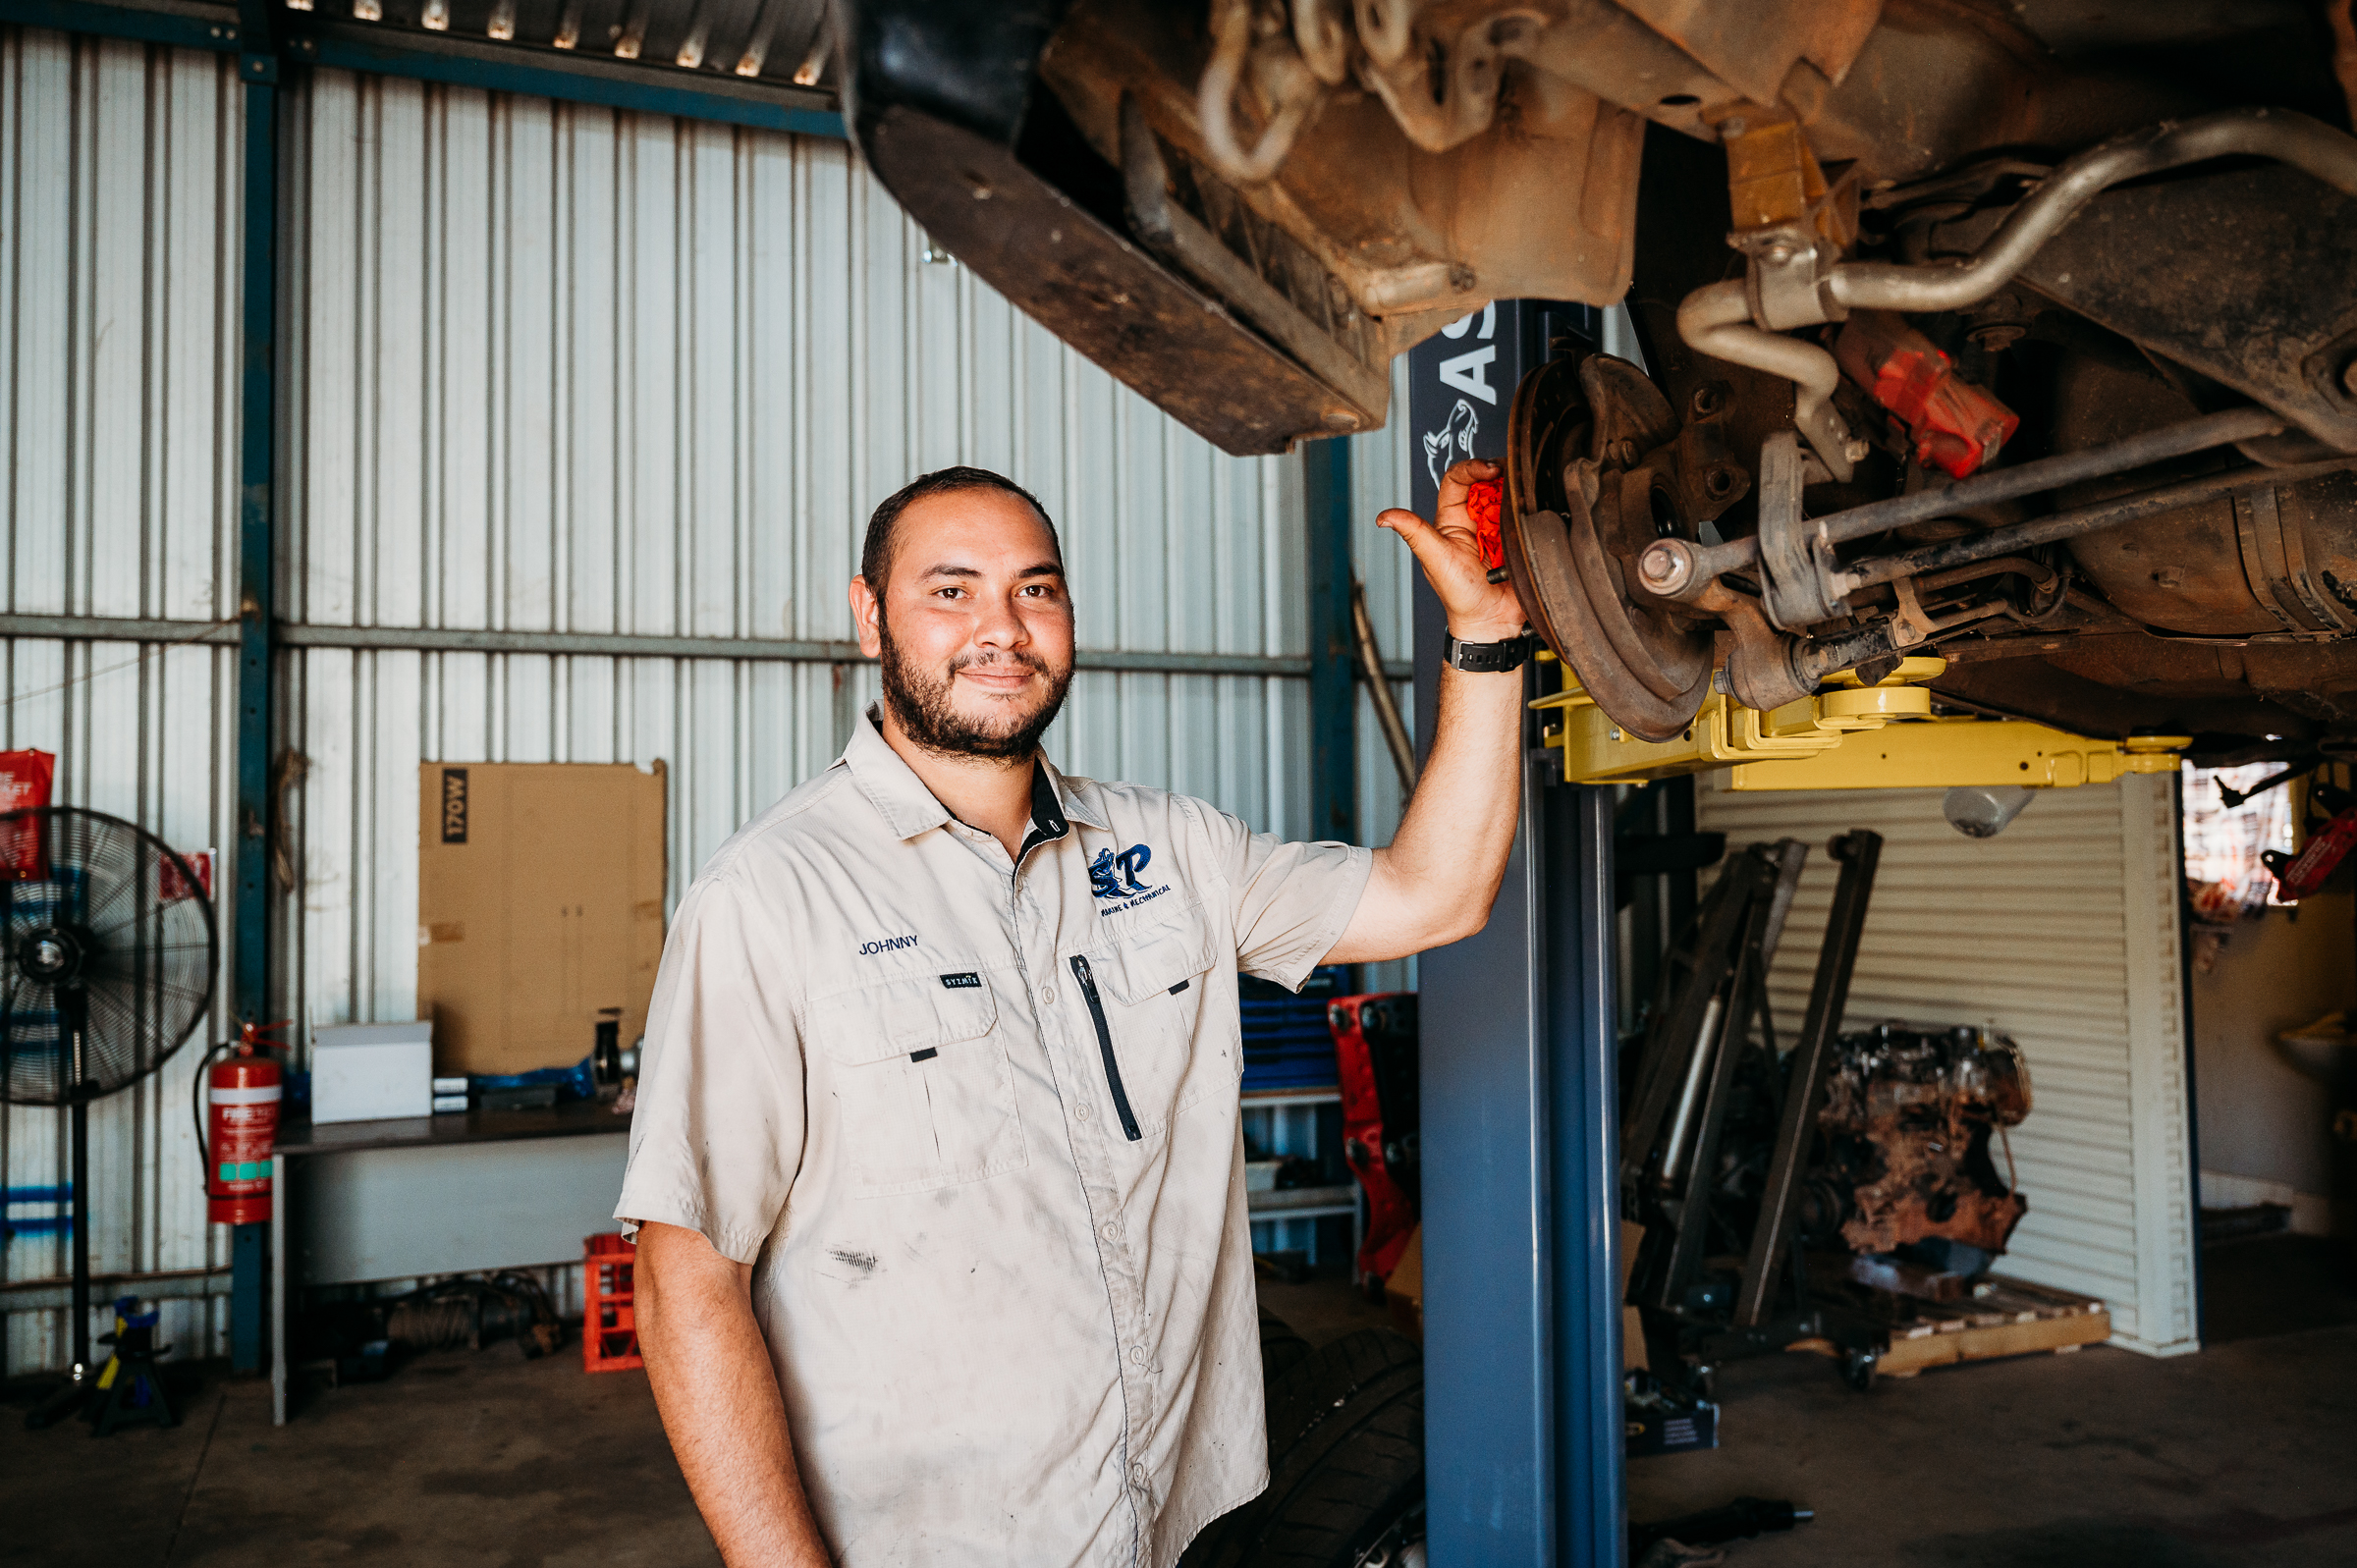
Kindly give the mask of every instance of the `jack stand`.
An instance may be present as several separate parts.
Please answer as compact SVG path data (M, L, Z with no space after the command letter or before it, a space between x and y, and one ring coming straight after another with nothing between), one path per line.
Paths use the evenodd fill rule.
M136 1298L124 1297L116 1305L116 1330L99 1341L114 1346L112 1358L98 1378L89 1412L96 1436L106 1436L127 1426L148 1423L168 1430L178 1425L178 1415L158 1374L157 1359L168 1347L153 1344L161 1310L137 1313Z

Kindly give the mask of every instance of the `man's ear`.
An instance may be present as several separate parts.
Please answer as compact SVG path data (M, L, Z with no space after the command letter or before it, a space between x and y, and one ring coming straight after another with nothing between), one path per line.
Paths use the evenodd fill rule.
M851 578L849 587L849 601L854 620L855 635L863 657L881 658L881 634L880 629L881 602L879 597L870 587L863 575Z

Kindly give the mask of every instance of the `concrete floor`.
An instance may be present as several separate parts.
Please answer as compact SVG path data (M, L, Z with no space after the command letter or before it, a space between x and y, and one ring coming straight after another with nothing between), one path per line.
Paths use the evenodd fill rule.
M470 1568L715 1568L719 1560L664 1439L642 1373L584 1374L576 1351L526 1363L513 1345L420 1356L386 1381L323 1393L283 1430L270 1427L267 1383L209 1376L184 1404L178 1430L132 1429L99 1442L80 1424L27 1433L14 1409L0 1411L0 1563L64 1568L306 1568L312 1564L466 1565Z
M1816 1508L1817 1520L1790 1533L1732 1543L1728 1568L2267 1568L2357 1565L2357 1288L2345 1243L2285 1234L2207 1247L2203 1256L2206 1349L2163 1362L2111 1347L1939 1369L1857 1395L1842 1384L1826 1359L1787 1355L1735 1364L1721 1372L1722 1446L1713 1452L1632 1461L1629 1473L1631 1518L1660 1521L1751 1494Z
M1816 1507L1819 1519L1792 1535L1734 1543L1728 1568L2240 1568L2357 1564L2357 1325L2270 1333L2253 1333L2188 1358L2158 1362L2113 1348L1941 1370L1855 1395L1816 1357L1775 1357L1735 1366L1723 1375L1726 1445L1716 1452L1635 1462L1630 1474L1633 1516L1653 1520L1754 1493ZM0 1563L64 1568L303 1568L312 1564L478 1564L488 1568L698 1568L718 1562L665 1443L641 1374L584 1375L573 1353L527 1363L504 1346L417 1358L388 1381L321 1394L285 1430L270 1428L266 1385L206 1376L184 1401L184 1426L94 1440L78 1425L33 1434L0 1409ZM1318 1343L1384 1317L1339 1282L1264 1287L1268 1304ZM2243 1270L2279 1261L2262 1251Z
M305 1568L309 1564L465 1565L483 1568L696 1568L720 1563L661 1432L643 1374L584 1375L576 1346L557 1356L525 1363L512 1344L417 1357L387 1380L315 1394L286 1429L271 1429L267 1383L227 1379L219 1368L176 1367L182 1425L176 1430L134 1429L96 1442L80 1424L27 1433L19 1419L27 1400L0 1410L0 1564L39 1564L46 1568ZM1314 1344L1389 1321L1385 1311L1336 1280L1266 1287L1269 1304Z
M1749 1494L1816 1508L1813 1524L1729 1546L1728 1568L2247 1568L2357 1564L2357 1328L2334 1327L2247 1340L2163 1362L2111 1347L1942 1369L1854 1394L1824 1359L1792 1355L1737 1364L1722 1374L1722 1446L1718 1451L1631 1462L1631 1517L1661 1520Z

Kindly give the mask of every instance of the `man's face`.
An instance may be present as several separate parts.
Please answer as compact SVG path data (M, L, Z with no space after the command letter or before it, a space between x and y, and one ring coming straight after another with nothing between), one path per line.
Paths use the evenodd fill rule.
M863 653L881 659L886 701L892 718L917 745L935 753L1019 760L1029 758L1061 705L1072 672L1073 621L1064 576L1049 530L1020 497L982 488L929 496L910 504L899 518L882 600L862 577L852 580L851 599Z

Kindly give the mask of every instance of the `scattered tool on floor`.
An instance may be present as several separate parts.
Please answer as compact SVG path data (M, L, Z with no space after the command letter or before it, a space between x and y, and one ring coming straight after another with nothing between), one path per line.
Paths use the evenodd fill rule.
M1716 1545L1768 1533L1784 1532L1813 1519L1813 1510L1795 1507L1790 1501L1741 1496L1723 1506L1652 1524L1631 1523L1628 1531L1630 1561L1639 1562L1656 1543L1673 1542L1688 1547Z

